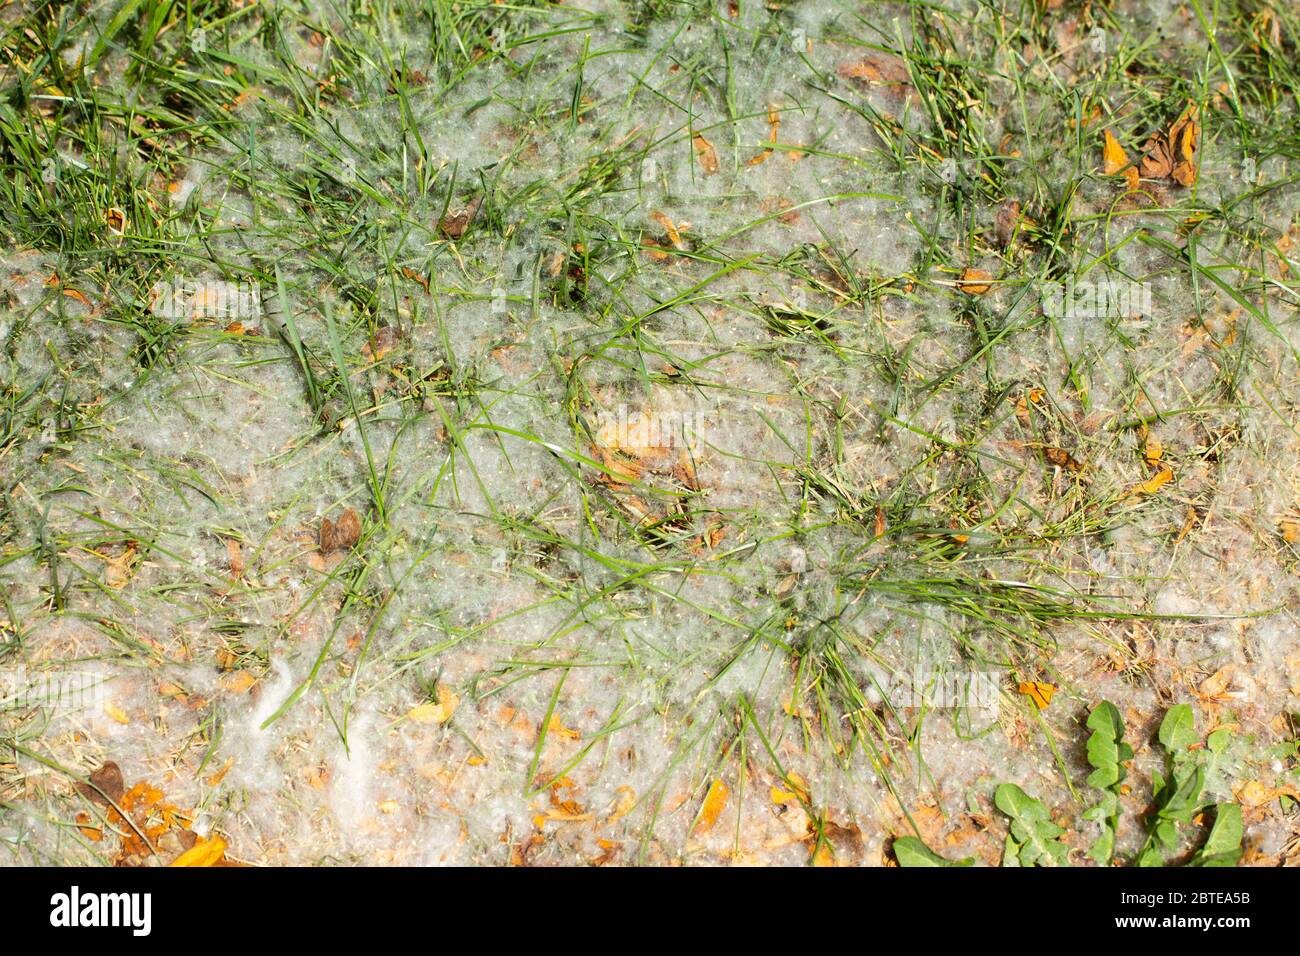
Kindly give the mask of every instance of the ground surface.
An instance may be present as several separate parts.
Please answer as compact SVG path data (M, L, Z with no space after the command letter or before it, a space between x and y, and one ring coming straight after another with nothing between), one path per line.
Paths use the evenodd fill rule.
M133 3L0 7L0 208L0 861L153 864L220 837L227 860L250 863L895 863L894 838L911 833L948 858L1000 862L1009 819L992 804L996 785L1013 782L1047 805L1077 865L1098 834L1083 721L1103 698L1116 704L1135 752L1119 795L1118 860L1142 848L1166 757L1155 732L1170 706L1191 703L1196 728L1184 755L1206 754L1203 799L1243 808L1245 863L1296 861L1300 687L1300 13L1284 2L698 3ZM1194 808L1167 861L1193 853L1215 813ZM1061 289L1119 289L1099 305Z

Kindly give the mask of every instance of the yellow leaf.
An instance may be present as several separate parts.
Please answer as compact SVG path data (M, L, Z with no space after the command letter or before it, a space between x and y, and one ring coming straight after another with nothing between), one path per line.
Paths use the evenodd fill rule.
M436 690L437 701L424 702L407 712L407 718L417 723L426 724L441 724L450 719L459 703L459 697L449 688L439 684Z
M786 775L786 781L792 789L787 791L775 786L770 787L770 795L773 803L779 805L801 802L807 802L809 798L809 791L806 783L800 775L792 771Z
M215 836L209 839L200 838L195 845L181 854L168 865L174 867L211 867L222 861L227 844L221 837Z
M1107 128L1104 132L1103 159L1103 172L1107 175L1114 175L1129 165L1129 159L1125 151L1113 134Z
M632 810L636 803L636 792L629 786L623 785L618 788L616 792L622 795L610 816L605 820L606 824L612 824L623 817Z
M1148 435L1145 442L1143 452L1145 461L1154 468L1163 456L1163 447L1161 441L1153 435Z
M1035 681L1021 682L1018 686L1018 692L1030 697L1039 711L1047 708L1058 688L1049 683Z
M708 832L716 823L727 803L729 798L729 787L720 779L715 779L711 784L703 802L694 832L698 834Z
M828 843L822 842L815 850L811 859L811 864L815 867L833 867L836 865L834 855L832 850Z
M557 715L552 715L548 727L548 732L570 740L577 740L581 739L581 732L568 727L563 724Z
M109 702L104 705L103 712L119 724L126 725L130 723L130 719L126 712L113 703Z

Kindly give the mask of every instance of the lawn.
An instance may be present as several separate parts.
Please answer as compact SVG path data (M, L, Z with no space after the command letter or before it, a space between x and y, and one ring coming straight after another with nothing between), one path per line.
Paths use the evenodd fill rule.
M814 0L117 2L0 6L0 862L7 864L258 864L1275 865L1300 862L1300 13L1285 0L949 0L889 3Z

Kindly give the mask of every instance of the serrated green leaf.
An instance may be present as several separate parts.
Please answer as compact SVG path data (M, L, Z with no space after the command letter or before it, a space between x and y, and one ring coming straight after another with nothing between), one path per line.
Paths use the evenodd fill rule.
M1158 734L1159 741L1170 753L1178 753L1183 751L1198 739L1196 734L1193 713L1189 704L1179 704L1169 709L1162 722Z
M1004 783L996 788L994 798L995 805L1012 820L1009 827L1010 835L1019 846L1017 855L1022 865L1064 865L1068 848L1057 839L1065 831L1051 820L1049 812L1041 802L1027 794L1015 784Z
M1118 709L1108 701L1102 701L1093 710L1086 725L1093 731L1087 743L1087 760L1094 769L1087 779L1088 785L1100 788L1112 787L1124 779L1125 772L1122 764L1133 757L1132 748L1123 741L1124 725Z
M1238 804L1222 803L1215 805L1215 822L1204 845L1189 862L1189 866L1208 867L1236 866L1242 855L1243 826L1241 808Z
M1207 746L1214 754L1221 754L1225 752L1231 742L1232 734L1231 730L1225 728L1221 728L1208 735L1207 740Z
M1103 827L1101 834L1093 843L1088 850L1088 856L1096 862L1102 865L1109 864L1114 854L1116 836L1115 831L1108 827Z

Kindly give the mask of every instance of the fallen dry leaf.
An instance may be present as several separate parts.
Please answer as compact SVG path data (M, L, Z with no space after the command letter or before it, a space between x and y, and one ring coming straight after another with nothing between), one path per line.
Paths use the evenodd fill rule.
M629 786L623 785L617 788L616 792L620 797L610 815L605 821L607 825L616 822L632 810L636 803L636 792Z
M481 197L475 199L461 211L444 216L439 224L439 230L444 237L454 240L458 240L462 237L477 214L482 202Z
M426 724L442 724L451 718L459 703L459 697L449 688L444 685L439 684L435 689L437 700L423 703L411 709L407 714L407 718L417 723Z
M992 287L993 277L990 273L973 267L969 267L964 270L958 283L959 290L969 295L974 296L982 295L988 292Z
M1082 472L1085 466L1066 450L1055 446L1045 446L1042 450L1045 458L1049 463L1075 473Z
M200 838L191 848L183 852L168 865L172 867L211 867L217 865L223 860L227 844L220 836L214 836L208 839Z
M1027 696L1032 700L1038 710L1045 710L1050 704L1052 699L1058 688L1050 683L1035 681L1028 681L1018 684L1018 692Z
M703 802L694 830L696 835L708 832L717 822L729 799L729 787L720 779L715 779L711 784Z
M421 286L426 294L430 294L430 280L409 267L402 267L401 271L403 276L407 279L415 282ZM463 235L463 227L461 231Z
M219 682L224 689L233 694L241 694L250 690L257 681L256 677L250 672L246 670L239 670L222 675Z
M91 773L86 783L79 783L76 788L81 794L94 802L104 805L109 801L116 803L120 802L125 791L124 777L118 764L113 761L105 761L101 766Z
M1250 780L1233 787L1233 794L1242 805L1248 808L1255 808L1263 806L1282 796L1287 796L1300 801L1300 790L1290 786L1275 787L1270 786L1259 780Z
M767 117L770 130L769 141L771 145L758 154L747 161L747 165L754 166L761 164L771 156L777 143L780 124L780 113L773 107L769 107Z
M857 81L863 85L877 85L889 87L892 94L899 97L911 95L910 73L906 63L902 58L888 54L873 53L861 59L841 64L836 72L843 78Z
M1232 682L1234 667L1230 664L1219 669L1212 675L1201 682L1197 689L1198 696L1205 700L1224 701L1233 699L1232 695L1227 692Z
M1009 247L1013 241L1020 216L1021 205L1019 201L1012 199L1007 199L1001 203L998 209L995 228L998 245L1004 249Z
M575 729L566 726L560 719L558 715L553 714L548 725L548 733L558 736L562 738L575 741L581 739L581 732Z
M1141 173L1143 177L1155 179L1171 178L1182 186L1192 186L1196 178L1196 153L1199 147L1200 127L1197 107L1192 103L1172 125L1167 133L1156 133L1148 139L1141 165Z
M715 148L702 134L696 133L693 137L693 143L697 159L705 175L710 176L716 174L719 170L719 162Z
M1107 175L1113 175L1119 172L1129 165L1129 156L1108 128L1104 131L1103 158L1103 172Z
M1135 485L1129 490L1129 496L1134 497L1145 495L1153 495L1159 492L1161 488L1173 478L1173 471L1168 465L1161 463L1156 474L1146 480Z
M318 542L319 550L323 554L338 550L346 550L354 547L360 537L361 529L359 518L353 509L347 508L335 523L328 518L322 518Z
M240 542L232 538L226 538L225 543L229 567L233 575L237 578L242 575L246 568L246 565L242 555L242 550Z
M228 757L223 766L206 779L207 784L214 787L218 785L225 777L233 766L234 762L234 757Z
M680 251L685 250L687 247L680 233L678 228L668 216L662 212L658 211L653 211L650 217L664 229L666 234L673 247Z

